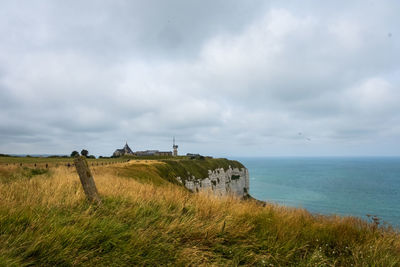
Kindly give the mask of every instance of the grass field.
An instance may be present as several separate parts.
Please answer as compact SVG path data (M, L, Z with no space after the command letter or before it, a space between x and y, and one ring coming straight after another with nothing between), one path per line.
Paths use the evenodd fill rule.
M69 157L4 157L0 156L0 166L8 166L12 165L17 166L36 167L46 167L46 165L53 167L57 167L61 165L66 165L69 163L71 166L73 162L73 158ZM87 159L90 165L94 164L95 165L113 164L118 163L125 162L129 159L125 158L102 158L98 159Z
M297 209L268 204L264 207L253 201L242 201L234 197L218 198L208 193L192 194L182 187L170 182L163 176L181 168L162 160L132 160L128 161L107 165L95 165L91 167L100 194L103 200L101 205L91 205L86 201L75 169L61 164L57 167L52 165L48 168L0 164L0 266L56 265L61 266L82 265L86 266L175 265L211 266L215 265L232 266L240 265L257 266L400 266L400 233L388 227L380 227L352 217L345 217L313 215L302 209ZM1 158L0 163L5 163Z

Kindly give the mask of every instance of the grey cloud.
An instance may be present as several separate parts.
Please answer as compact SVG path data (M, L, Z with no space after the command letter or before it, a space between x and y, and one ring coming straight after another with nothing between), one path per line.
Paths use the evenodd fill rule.
M400 3L389 1L366 1L321 3L317 1L292 2L238 1L121 1L54 2L5 1L0 4L0 101L2 115L0 119L0 150L5 153L16 150L20 153L69 153L71 149L87 148L94 154L109 154L126 140L139 149L154 148L169 149L172 136L176 136L182 151L221 155L289 155L348 154L350 144L352 153L361 154L372 151L378 154L396 154L400 145L396 140L399 135L399 85L400 34L396 32L399 21L396 10L400 10ZM312 137L312 142L306 142L297 136L300 131ZM381 141L382 136L391 142L391 146Z
M9 12L13 15L10 22L6 23L14 33L9 43L14 44L22 40L26 42L30 49L36 50L47 49L55 49L59 51L78 51L90 54L97 59L105 57L109 60L118 59L122 60L126 57L143 57L155 59L173 56L187 57L187 53L195 53L207 38L219 32L236 31L240 29L250 20L261 12L264 1L254 1L246 4L242 1L167 1L121 1L71 1L65 2L41 1L40 4L23 2L24 6L11 2L2 4L9 8L3 12L5 20L10 18ZM17 48L21 48L18 44Z

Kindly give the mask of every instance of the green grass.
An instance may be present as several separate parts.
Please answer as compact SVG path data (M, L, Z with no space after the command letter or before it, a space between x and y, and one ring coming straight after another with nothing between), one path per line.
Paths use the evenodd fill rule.
M49 177L49 169L42 169L23 167L18 167L14 168L7 169L1 168L0 171L0 183L4 183L11 182L22 179L30 179L35 176L40 175L48 175Z
M153 184L158 186L163 185L168 185L170 184L167 178L159 175L158 168L158 164L143 164L139 163L134 165L120 166L114 168L116 175L127 178L131 178L142 183L146 183Z
M8 217L7 223L2 223L2 237L7 236L8 246L15 248L3 255L8 261L23 264L69 266L83 262L87 265L115 266L140 264L145 265L172 264L177 261L175 248L178 236L160 232L171 222L173 213L168 215L157 203L148 203L148 205L133 205L117 199L104 199L102 206L93 211L88 205L82 204L67 210L55 208L50 211L39 209L30 210L30 209L23 210L9 218L7 212L0 211L1 218ZM128 209L129 213L116 214L115 208Z
M157 166L161 176L170 181L176 183L176 177L181 177L182 181L191 176L194 176L198 179L203 179L209 176L208 171L210 170L214 170L218 168L222 168L226 171L230 166L233 168L238 168L240 169L244 167L240 162L221 158L219 159L213 159L209 158L201 159L190 159L186 158L182 159L166 159L161 161L166 164L158 165Z
M24 166L31 167L46 168L46 163L50 167L55 167L68 164L73 165L73 158L69 157L24 157L4 156L0 156L0 166ZM101 158L99 159L87 159L89 165L98 165L113 164L125 162L129 159L123 158Z
M204 265L235 266L239 265L256 266L400 266L400 233L389 227L379 227L356 218L314 215L302 209L287 208L269 204L264 207L253 201L242 201L232 197L219 198L202 194L192 194L180 186L167 182L159 168L163 166L171 172L189 171L195 173L200 163L196 161L187 162L182 158L181 167L169 162L137 162L133 164L100 166L93 169L96 184L103 200L101 205L90 205L86 202L76 173L70 168L63 167L51 168L48 173L40 174L33 169L14 169L21 178L0 182L0 266L116 266L149 265L195 266ZM206 170L212 166L213 162L204 162ZM227 164L232 166L232 162L221 160L220 164ZM8 170L10 166L2 166L0 170Z

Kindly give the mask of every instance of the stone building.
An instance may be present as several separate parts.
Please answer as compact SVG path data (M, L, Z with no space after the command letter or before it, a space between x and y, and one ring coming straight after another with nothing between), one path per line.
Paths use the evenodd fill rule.
M139 151L133 152L130 148L126 142L126 145L121 149L116 149L112 156L114 157L129 156L172 156L173 153L171 151L167 151L151 150Z
M172 152L170 151L165 151L151 150L148 150L144 151L137 151L133 153L134 155L139 156L172 156Z
M113 157L118 157L126 155L134 155L133 151L130 148L127 143L126 144L122 149L118 149L113 153Z

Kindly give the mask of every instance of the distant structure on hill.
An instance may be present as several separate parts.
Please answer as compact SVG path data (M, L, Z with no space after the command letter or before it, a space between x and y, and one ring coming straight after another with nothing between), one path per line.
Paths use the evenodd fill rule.
M178 150L178 145L175 144L175 137L173 137L173 156L177 156L178 155L178 151L177 148Z
M199 154L188 153L185 155L191 159L205 159L205 157Z
M138 151L134 152L134 155L139 156L172 156L172 152L170 151L165 151L151 150L148 150L144 151Z
M127 143L127 141L125 145L122 149L116 149L114 153L113 152L113 157L118 157L126 155L134 155L133 151L130 148Z
M116 149L112 156L112 157L131 156L172 156L172 152L171 151L167 151L151 150L139 151L133 152L126 142L124 147L121 149Z

